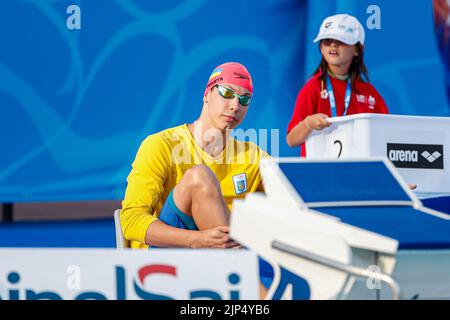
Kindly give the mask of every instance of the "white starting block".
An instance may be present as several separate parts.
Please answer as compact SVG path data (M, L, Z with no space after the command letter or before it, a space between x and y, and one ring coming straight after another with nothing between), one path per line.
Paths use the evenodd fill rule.
M371 298L366 295L361 296L354 292L356 278L364 278L365 291L373 289L373 298L388 290L382 297L401 298L400 286L393 277L398 249L409 250L431 250L435 248L450 248L450 220L448 215L425 207L408 188L391 163L385 159L367 160L309 160L294 158L262 160L261 168L266 194L250 194L245 200L235 201L231 218L231 237L253 250L274 266L274 279L268 294L267 299L293 298L292 287L280 293L278 289L282 276L281 270L285 270L305 280L310 287L310 299ZM450 260L450 254L433 270L443 275ZM406 283L409 299L418 290L416 286ZM438 278L448 286L449 279ZM426 259L433 259L434 255L428 255ZM444 293L450 295L449 289Z
M363 158L386 157L393 163L407 183L417 184L417 193L450 194L450 158L447 153L450 148L450 117L429 117L371 114L358 114L348 116L331 118L327 119L333 125L321 131L313 131L306 141L307 157L311 159Z

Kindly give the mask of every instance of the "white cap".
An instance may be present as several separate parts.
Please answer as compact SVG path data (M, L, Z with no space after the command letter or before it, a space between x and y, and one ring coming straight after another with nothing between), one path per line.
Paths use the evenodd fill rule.
M359 42L364 45L365 36L365 32L363 27L359 21L354 17L347 14L338 14L325 18L321 25L319 33L313 42L319 41L323 39L333 39L338 40L346 44L350 45L354 45Z

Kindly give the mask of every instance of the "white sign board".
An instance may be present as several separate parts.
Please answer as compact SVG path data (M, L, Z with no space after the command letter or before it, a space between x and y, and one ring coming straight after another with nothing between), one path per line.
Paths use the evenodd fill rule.
M306 142L307 157L317 159L356 158L387 157L397 168L406 182L417 184L417 192L444 193L450 193L450 157L448 153L450 146L450 117L428 117L370 114L358 114L344 117L330 118L331 126L321 131L314 131L308 138Z
M132 299L230 299L234 300L247 299L258 299L258 286L259 280L257 258L255 254L247 250L217 250L155 249L151 251L138 250L92 249L0 249L0 299L5 300L68 299L109 299L113 300Z

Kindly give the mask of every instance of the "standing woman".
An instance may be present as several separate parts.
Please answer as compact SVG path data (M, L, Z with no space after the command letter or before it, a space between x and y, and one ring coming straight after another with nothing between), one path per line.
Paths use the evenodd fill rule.
M288 126L287 142L290 147L301 146L301 156L306 157L306 152L304 142L313 130L321 130L331 125L326 119L329 117L342 116L361 113L389 113L383 98L369 82L368 71L364 63L364 46L365 34L363 26L355 17L345 14L339 14L326 18L322 23L319 33L314 42L321 41L319 46L322 57L320 64L311 77L299 92L297 98L292 118Z

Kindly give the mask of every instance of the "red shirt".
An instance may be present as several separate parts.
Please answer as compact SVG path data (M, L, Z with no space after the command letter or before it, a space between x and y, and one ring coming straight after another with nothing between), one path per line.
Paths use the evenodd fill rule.
M298 93L292 117L287 130L288 134L300 121L303 121L307 116L319 113L323 113L331 117L331 111L329 99L321 97L322 84L319 78L320 74L316 74L308 81ZM355 81L355 88L352 88L350 101L346 115L362 113L374 113L389 114L388 109L382 97L370 83L359 81ZM345 106L344 101L347 84L347 80L341 80L330 77L336 103L337 115L342 117ZM306 157L306 147L301 143L301 156ZM324 83L322 88L326 89L326 84Z

